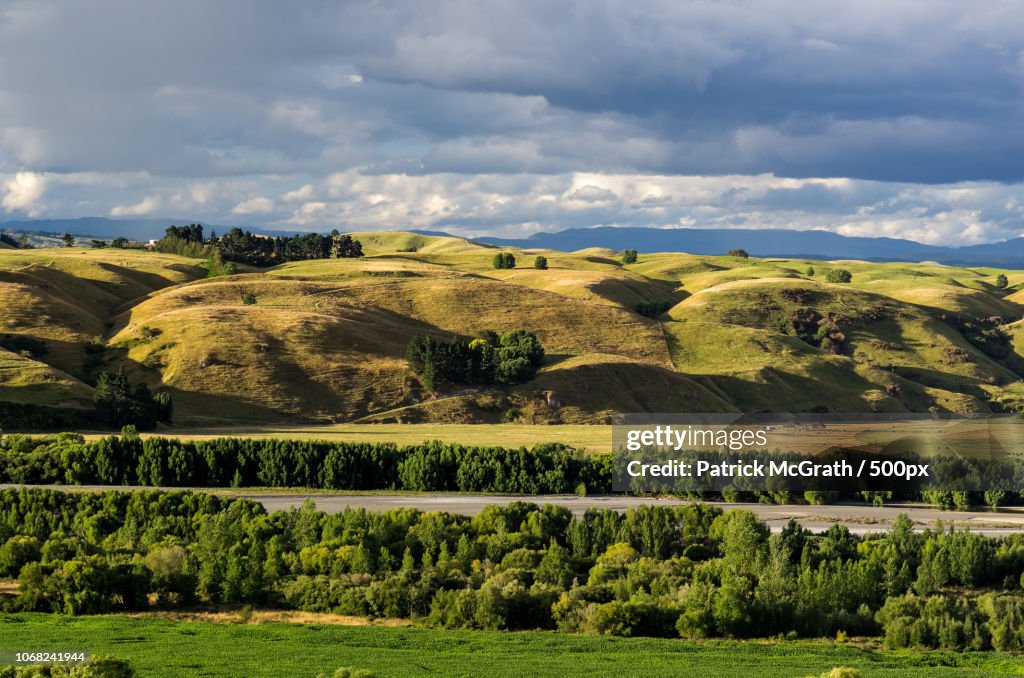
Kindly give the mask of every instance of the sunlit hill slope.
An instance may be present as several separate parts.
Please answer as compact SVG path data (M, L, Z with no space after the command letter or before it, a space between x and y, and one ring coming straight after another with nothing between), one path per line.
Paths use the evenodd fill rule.
M840 262L655 253L624 266L617 251L594 249L570 253L490 247L459 239L404 233L360 233L364 258L297 262L208 279L204 261L141 251L68 249L0 250L0 401L86 406L98 372L123 365L132 377L173 395L178 425L248 424L261 421L488 422L580 423L608 421L615 412L715 411L1000 411L1024 406L1024 347L1022 273L927 264ZM547 352L545 363L535 380L512 388L448 385L431 392L405 367L405 347L416 334L442 337L521 327L536 333ZM490 263L497 250L515 254L518 268L496 271ZM666 312L653 319L636 312L643 302L663 302ZM827 272L840 267L853 275L849 284L827 283ZM537 253L548 257L547 271L531 267ZM1009 278L1005 290L996 286L1000 272Z

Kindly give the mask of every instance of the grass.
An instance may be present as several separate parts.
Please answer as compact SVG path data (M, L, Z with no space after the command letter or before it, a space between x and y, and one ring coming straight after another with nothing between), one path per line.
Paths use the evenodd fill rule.
M37 360L0 348L0 400L41 405L88 405L92 399L91 390L87 385L76 379Z
M411 252L427 254L450 254L472 252L493 252L497 250L487 246L469 242L463 239L454 237L430 236L406 232L399 231L395 232L356 232L351 235L362 243L364 253L369 255L398 252L402 253Z
M212 423L209 413L223 420L265 421L286 415L312 417L328 421L427 422L501 422L508 410L537 411L546 408L547 392L553 390L562 406L558 421L595 423L607 419L608 411L626 411L632 407L629 390L604 390L602 403L593 404L594 390L580 379L541 383L506 394L501 401L468 390L439 402L406 377L404 355L410 337L417 335L472 334L487 329L532 328L551 355L552 366L565 356L619 355L618 365L592 358L590 372L615 373L636 368L636 382L652 367L670 369L669 356L658 325L625 309L471 275L345 276L327 280L323 270L370 266L373 259L358 263L314 262L288 268L288 276L246 275L176 286L151 296L124 314L110 343L128 347L128 356L135 365L158 365L162 384L174 395L176 416L192 424ZM662 379L646 387L653 399L669 400L685 377ZM690 399L713 412L729 407L707 393ZM160 341L136 341L143 329L159 331ZM704 392L702 386L685 382L685 391ZM244 293L255 295L256 305L242 304ZM299 280L308 268L319 273ZM553 420L542 411L539 421ZM619 381L629 387L629 375Z
M127 658L143 676L312 676L344 666L368 669L380 678L421 676L517 678L521 676L553 677L618 675L624 678L657 675L686 675L714 677L762 676L766 678L817 675L839 665L859 668L865 676L1007 676L1024 674L1024 659L992 653L910 652L884 652L828 642L707 641L699 643L666 639L630 639L603 637L577 637L546 632L503 633L309 624L229 624L118 616L71 618L34 614L0 616L0 648L23 650L75 649Z
M530 447L540 443L558 442L598 453L611 452L612 432L610 425L587 425L471 424L339 424L326 426L260 426L242 429L232 427L195 429L181 428L164 429L151 435L169 436L188 440L205 439L225 436L380 443L413 444L435 440L472 446Z
M848 286L778 278L730 281L697 292L669 311L672 321L665 324L667 334L672 338L676 366L694 373L704 374L744 409L770 409L781 400L799 411L815 404L829 406L832 411L921 411L933 404L952 411L984 411L994 385L1011 383L1020 379L1005 366L992 360L926 309L902 303L889 297ZM823 315L832 314L845 337L842 355L831 355L792 336L783 335L778 328L799 308L810 306Z
M621 411L804 411L825 405L832 411L986 411L994 401L1011 408L1024 405L1024 357L995 362L937 316L1003 316L1015 343L1021 344L1024 293L996 290L995 277L1004 272L1012 285L1024 282L1024 272L918 264L703 256L675 253L642 254L638 262L624 267L614 251L593 249L570 253L544 251L549 270L531 268L536 251L510 248L520 263L515 270L494 270L490 262L497 249L455 238L395 232L356 234L368 255L362 259L293 262L267 270L208 280L200 261L148 252L72 248L0 252L0 333L20 334L44 343L48 350L36 363L0 360L0 397L30 402L59 402L69 397L86 398L96 371L124 364L133 378L172 393L178 423L196 427L277 423L482 424L602 424ZM534 330L547 350L547 362L535 381L512 389L453 388L432 395L405 370L404 349L413 335L469 334L516 327ZM786 333L783 326L794 309L808 306L836 317L846 340L838 356ZM637 303L655 300L676 304L658 321L634 313ZM84 345L98 336L109 346L104 359L89 361ZM825 275L837 267L854 275L850 285L828 285Z
M0 333L25 336L42 342L48 348L42 359L53 368L76 378L85 376L85 345L95 337L107 333L117 309L164 287L188 281L206 274L194 261L179 257L133 250L62 248L61 249L7 250L0 252L0 309ZM59 395L48 399L59 401Z

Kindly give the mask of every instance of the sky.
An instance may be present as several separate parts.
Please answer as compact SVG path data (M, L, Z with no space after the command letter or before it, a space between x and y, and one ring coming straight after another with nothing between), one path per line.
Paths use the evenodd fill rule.
M1024 13L1017 2L866 0L845 3L805 0L691 2L678 0L380 0L361 2L246 0L0 1L0 218L160 217L289 230L443 230L462 235L525 236L535 232L592 226L826 229L847 235L903 237L933 244L962 245L1024 236Z

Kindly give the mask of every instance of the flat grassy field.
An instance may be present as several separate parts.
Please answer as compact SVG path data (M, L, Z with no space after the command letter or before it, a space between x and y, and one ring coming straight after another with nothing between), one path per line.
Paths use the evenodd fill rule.
M237 437L293 439L382 443L391 442L401 445L437 440L471 446L531 447L540 443L562 443L597 453L609 453L612 446L612 427L607 425L540 425L518 424L339 424L335 425L296 427L274 426L236 428L162 429L154 434L146 434L193 440L230 436ZM94 438L102 436L95 434L85 437Z
M710 641L699 643L666 639L629 639L606 637L578 637L545 632L501 633L328 625L266 624L229 624L118 616L70 618L39 614L0 615L0 649L25 651L72 649L117 656L131 661L142 676L307 677L346 666L370 669L378 678L426 676L507 678L589 676L672 676L789 678L819 674L838 666L856 667L866 676L1018 676L1024 673L1024 658L993 653L913 652L881 652L827 642Z

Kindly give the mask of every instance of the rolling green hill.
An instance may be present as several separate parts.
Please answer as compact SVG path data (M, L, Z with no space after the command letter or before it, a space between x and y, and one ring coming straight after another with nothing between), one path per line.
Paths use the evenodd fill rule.
M621 265L616 252L594 248L573 253L495 248L455 238L403 233L359 233L365 258L292 262L270 269L208 279L203 261L142 251L65 249L2 251L0 265L0 400L45 404L87 404L98 371L124 365L134 378L173 393L177 423L215 425L276 421L417 423L450 422L598 423L619 412L716 411L994 411L1024 407L1024 291L1024 272L959 268L933 264L842 262L702 256L674 253L642 254L634 265ZM519 327L535 332L547 351L545 364L532 382L511 388L446 387L432 394L405 368L404 349L413 335L452 336ZM655 320L636 313L638 304L663 301L669 311ZM496 271L490 262L497 251L512 251L519 266ZM850 284L827 283L828 272L839 267L853 274ZM548 270L531 268L539 252L548 258ZM1000 272L1011 282L1005 291L995 286Z

